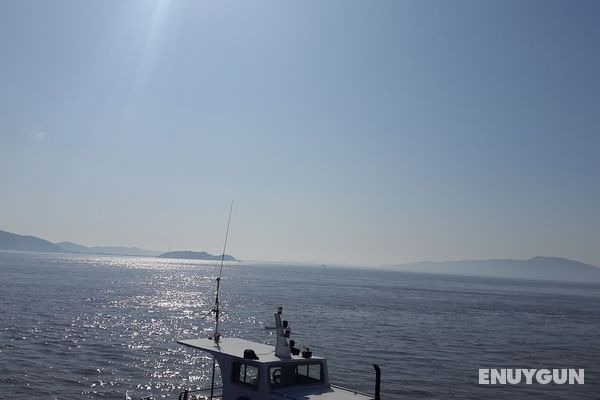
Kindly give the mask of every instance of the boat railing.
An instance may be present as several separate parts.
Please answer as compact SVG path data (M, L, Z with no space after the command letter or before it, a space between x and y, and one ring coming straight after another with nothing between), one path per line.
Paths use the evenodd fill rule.
M359 391L349 388L338 385L332 384L329 385L332 387L334 387L341 390L352 393L355 395L361 395L369 397L372 400L373 400L376 398L371 394Z
M213 392L211 396L211 389L210 387L191 390L187 389L179 394L178 400L222 400L222 386L217 387L211 388Z

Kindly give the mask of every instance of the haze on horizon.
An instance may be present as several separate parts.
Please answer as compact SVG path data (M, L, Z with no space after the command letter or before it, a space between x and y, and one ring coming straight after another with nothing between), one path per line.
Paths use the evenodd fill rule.
M122 245L155 249L221 251L230 199L235 199L228 252L242 259L302 261L362 265L393 264L415 261L560 256L600 266L600 23L600 2L588 1L438 1L218 2L147 0L90 2L29 0L0 2L0 230L89 245Z

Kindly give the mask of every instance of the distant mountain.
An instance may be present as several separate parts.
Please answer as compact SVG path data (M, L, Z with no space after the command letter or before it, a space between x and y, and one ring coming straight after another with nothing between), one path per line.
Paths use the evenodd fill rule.
M161 258L169 258L188 259L211 260L221 260L221 255L213 255L205 252L183 251L174 251L170 252L166 252L158 256ZM224 261L238 261L234 257L229 255L224 255Z
M57 245L63 248L65 252L73 253L86 254L120 255L139 256L146 256L151 257L158 256L161 252L142 249L135 247L107 246L93 246L89 247L70 242L58 242Z
M158 256L160 252L141 249L136 247L120 247L116 246L112 247L106 246L105 247L97 246L89 247L70 242L65 242L53 243L37 237L31 236L20 235L0 230L0 250L11 250L41 252L58 252L82 254L126 255L133 256Z
M74 243L64 241L66 242L59 242L55 244L59 246L63 249L63 251L71 253L85 253L88 249L88 247Z
M63 248L50 242L33 236L20 235L0 230L0 250L14 250L25 251L48 252L64 252Z
M413 272L492 277L524 279L570 281L600 282L600 268L595 266L563 258L538 256L527 260L500 259L488 260L455 261L437 262L422 262L402 264L393 266L383 266L384 269Z
M85 246L75 243L66 241L57 243L53 243L37 237L20 235L0 230L0 250L12 250L42 252L59 252L81 254L123 255L130 256L141 256L169 258L195 259L206 260L221 260L221 255L212 255L205 252L183 251L178 251L162 253L156 251L146 250L135 247L105 246ZM225 255L224 261L237 261L235 258L229 255Z

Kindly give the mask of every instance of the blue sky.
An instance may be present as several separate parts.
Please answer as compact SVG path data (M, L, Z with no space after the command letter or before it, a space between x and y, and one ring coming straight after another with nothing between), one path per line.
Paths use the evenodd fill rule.
M600 265L600 3L593 1L326 1L208 2L196 1L5 1L0 3L0 229L90 245L133 245L157 250L190 249L220 253L230 199L235 199L229 251L240 258L373 265L414 261L489 258L526 258L538 255L562 256Z

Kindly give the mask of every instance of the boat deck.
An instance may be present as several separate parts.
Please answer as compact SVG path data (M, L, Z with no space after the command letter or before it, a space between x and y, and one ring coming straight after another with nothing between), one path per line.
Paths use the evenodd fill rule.
M346 400L350 399L355 400L374 400L373 396L335 385L330 385L327 387L315 387L312 391L305 388L299 388L284 390L279 390L271 392L271 397L273 400L277 399L300 400Z
M244 351L251 348L259 358L256 362L261 363L284 361L289 361L289 359L283 359L275 355L275 347L268 345L237 338L223 338L217 343L210 339L202 338L198 339L189 339L177 341L183 345L214 354L224 354L235 357L244 358ZM291 360L307 360L300 356L291 356ZM311 359L318 360L323 359L318 357L311 357Z

